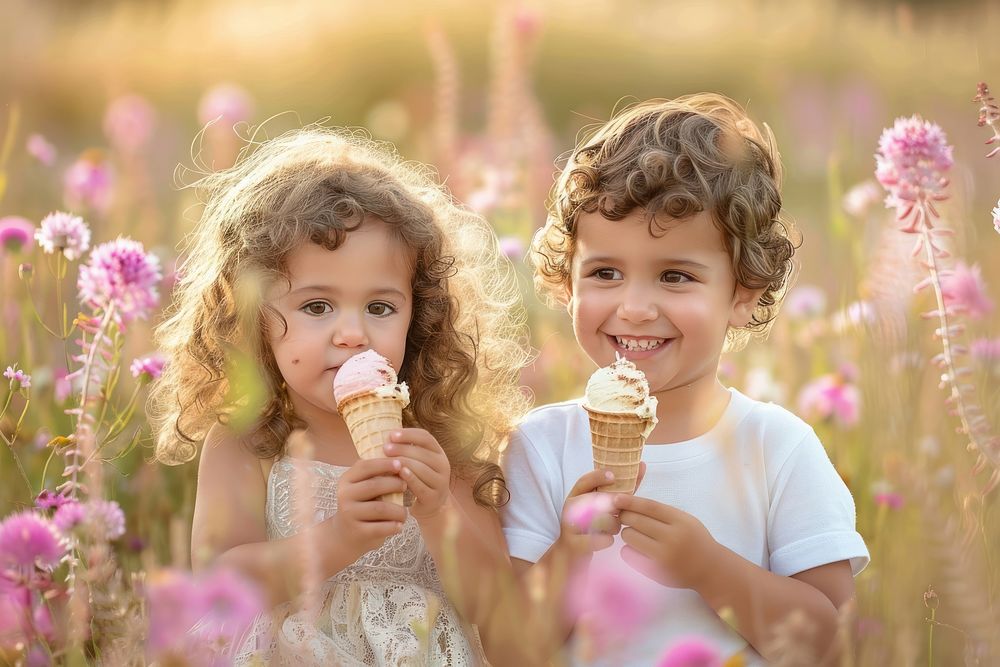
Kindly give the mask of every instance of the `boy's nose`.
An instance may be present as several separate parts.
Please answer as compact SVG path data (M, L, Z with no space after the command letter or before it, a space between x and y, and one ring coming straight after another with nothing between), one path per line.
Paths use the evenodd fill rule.
M368 346L369 342L363 326L359 318L355 318L344 316L338 322L333 337L333 344L339 347L346 347L351 348Z
M626 290L623 301L619 305L618 312L618 316L621 320L637 323L651 321L657 319L657 308L653 299L643 289L636 288Z

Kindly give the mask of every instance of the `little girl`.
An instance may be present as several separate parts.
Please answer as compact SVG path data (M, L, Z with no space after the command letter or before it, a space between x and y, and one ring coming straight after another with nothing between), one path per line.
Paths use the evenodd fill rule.
M192 530L192 562L196 569L215 563L235 568L258 582L276 609L256 623L235 656L237 665L251 661L353 665L480 664L485 660L475 625L483 627L483 643L491 650L486 625L493 605L484 592L492 568L502 568L505 549L496 510L507 494L497 459L498 444L524 406L516 375L526 356L518 292L511 268L486 222L459 207L420 168L402 162L391 150L352 134L311 127L251 146L233 168L206 176L197 184L206 196L201 222L189 241L172 308L157 335L169 363L153 395L157 459L174 465L192 459L203 441ZM345 360L370 348L389 360L410 389L411 400L381 459L360 460L333 397L333 380ZM381 496L405 490L413 503L406 508L381 500ZM288 451L289 437L303 446Z

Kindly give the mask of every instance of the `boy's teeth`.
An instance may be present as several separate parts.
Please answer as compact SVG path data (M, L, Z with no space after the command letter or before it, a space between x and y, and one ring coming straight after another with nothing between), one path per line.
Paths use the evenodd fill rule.
M663 339L645 339L641 340L633 339L628 339L615 336L617 344L627 350L637 351L638 350L648 350L657 348L663 343Z

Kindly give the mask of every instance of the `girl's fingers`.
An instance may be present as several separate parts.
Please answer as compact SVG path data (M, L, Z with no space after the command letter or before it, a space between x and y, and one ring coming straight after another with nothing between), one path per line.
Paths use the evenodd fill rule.
M406 518L406 510L404 507L388 502L377 500L367 502L357 503L352 509L352 518L366 523L375 522L405 522Z
M361 459L354 463L343 475L341 479L346 482L359 482L366 479L378 476L395 475L398 473L402 466L397 460L389 458L377 458L373 459Z
M421 462L438 472L450 471L446 455L442 452L435 452L418 446L413 444L401 442L391 442L383 445L383 451L389 457L394 458L404 457Z
M398 493L404 491L407 483L398 475L383 475L344 485L342 489L342 494L345 499L359 502L363 502L378 498L383 495L391 493Z
M402 521L365 521L359 523L358 530L363 534L365 538L385 538L399 533L402 528Z
M438 453L444 454L443 449L434 436L424 429L414 428L405 428L393 432L390 436L390 442L395 443L407 443L428 451Z
M435 492L434 488L423 479L410 468L410 464L407 464L399 474L409 489L417 500L423 500L432 496ZM412 462L413 465L419 465Z

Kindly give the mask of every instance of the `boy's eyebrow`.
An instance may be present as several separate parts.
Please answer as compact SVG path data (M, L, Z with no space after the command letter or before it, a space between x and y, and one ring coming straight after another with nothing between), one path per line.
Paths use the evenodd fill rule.
M314 292L327 293L335 293L339 291L335 288L327 285L306 285L290 291L287 295L292 296L302 293ZM393 296L405 302L406 297L404 293L396 288L386 287L371 290L370 295L377 296Z
M664 265L685 267L694 269L707 270L709 267L693 260L668 258L661 258L660 263ZM613 264L619 260L616 258L608 256L596 256L594 257L584 258L581 262L582 265L596 264Z

